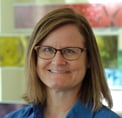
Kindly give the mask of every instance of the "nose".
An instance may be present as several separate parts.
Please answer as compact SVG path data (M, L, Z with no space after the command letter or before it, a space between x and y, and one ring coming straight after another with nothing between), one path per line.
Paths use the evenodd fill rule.
M60 51L57 51L57 52L52 60L52 63L56 65L65 65L66 63L66 61Z

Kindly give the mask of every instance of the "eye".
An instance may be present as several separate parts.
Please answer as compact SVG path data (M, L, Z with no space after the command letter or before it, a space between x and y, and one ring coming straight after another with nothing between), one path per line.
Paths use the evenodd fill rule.
M63 48L63 53L66 54L76 54L77 53L76 50L75 50L71 48L65 48L64 50Z
M40 50L41 53L54 53L56 51L51 47L41 47Z

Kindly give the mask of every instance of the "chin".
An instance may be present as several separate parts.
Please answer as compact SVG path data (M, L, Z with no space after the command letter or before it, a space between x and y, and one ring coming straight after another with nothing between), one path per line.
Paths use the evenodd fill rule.
M65 87L67 86L56 84L52 85L51 84L50 88L55 89L62 90L68 87Z

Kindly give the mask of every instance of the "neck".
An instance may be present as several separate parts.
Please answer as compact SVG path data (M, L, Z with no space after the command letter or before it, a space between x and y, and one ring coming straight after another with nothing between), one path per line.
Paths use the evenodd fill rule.
M62 91L54 90L50 90L48 91L47 89L47 103L45 109L45 117L47 113L48 117L49 118L50 115L50 118L55 118L53 117L60 118L65 118L65 117L67 113L73 106L78 99L79 98L78 95L78 91L80 91L76 89L75 91L75 89L72 91ZM46 116L45 118L47 118Z

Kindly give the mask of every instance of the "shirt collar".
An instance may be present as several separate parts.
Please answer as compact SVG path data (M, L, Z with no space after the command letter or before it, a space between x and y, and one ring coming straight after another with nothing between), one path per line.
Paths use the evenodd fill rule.
M89 105L87 106L83 104L82 104L80 100L79 99L76 103L67 114L66 118L92 118L93 117L92 106L93 105ZM43 118L43 107L41 107L38 105L34 105L33 108L34 113L35 117L36 118Z
M76 118L74 117L79 118L92 118L93 116L92 109L92 105L85 106L87 105L82 104L80 100L78 100L74 106L73 105L73 109L72 107L71 109L68 113L66 117L67 118Z

